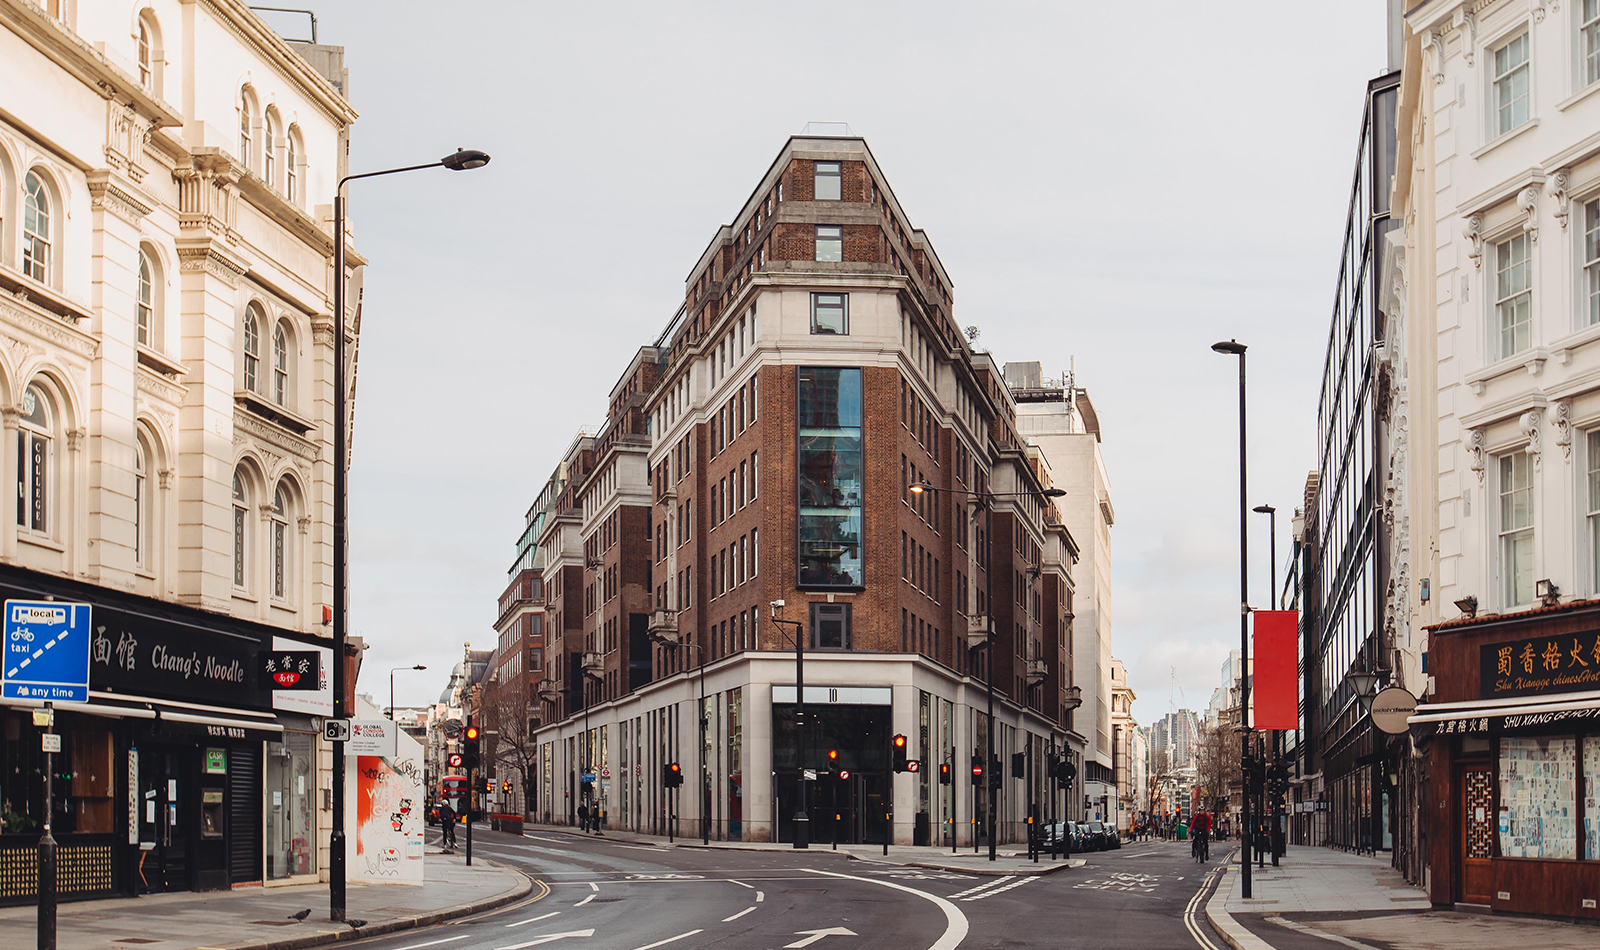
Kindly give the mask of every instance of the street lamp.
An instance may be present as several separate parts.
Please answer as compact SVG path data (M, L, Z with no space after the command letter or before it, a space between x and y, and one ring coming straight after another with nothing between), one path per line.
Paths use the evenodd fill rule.
M971 631L969 626L969 649L974 650L980 645L986 648L985 663L985 683L987 696L985 768L985 791L987 799L986 829L988 836L988 858L991 862L997 860L996 823L996 805L993 785L989 783L988 774L994 763L993 611L992 516L993 501L1000 497L1027 497L1056 498L1066 496L1065 490L1051 488L1036 492L1016 492L998 493L936 487L924 479L907 486L912 493L935 492L966 495L974 498L985 513L986 524L985 547L986 597L986 614L981 644L973 645Z
M770 619L776 625L793 627L796 657L796 708L795 717L798 802L793 821L795 827L793 849L809 849L809 817L807 813L807 797L805 757L804 684L803 671L805 630L803 622L780 619L777 615L778 610L785 606L783 599L769 602Z
M455 153L430 163L350 175L337 180L334 197L333 246L334 299L333 306L334 471L333 632L333 719L348 719L345 679L347 608L346 600L348 423L345 354L346 304L344 185L350 181L436 167L459 171L483 167L491 157L482 151L458 149ZM330 836L330 920L342 922L346 919L346 852L343 749L336 745L332 781L332 828Z
M415 670L419 671L428 669L425 665L418 664L413 666L392 668L389 672L389 683L390 687L389 696L390 700L389 709L389 717L394 726L394 754L398 756L398 728L395 710L394 689L394 673L401 670Z
M1246 406L1246 346L1233 340L1214 343L1211 349L1220 354L1238 356L1239 368L1239 462L1240 623L1241 663L1241 777L1245 783L1243 799L1242 822L1245 833L1245 846L1241 851L1241 882L1243 899L1250 899L1252 894L1250 849L1254 838L1248 780L1250 772L1249 737L1250 726L1249 707L1249 635L1247 511Z

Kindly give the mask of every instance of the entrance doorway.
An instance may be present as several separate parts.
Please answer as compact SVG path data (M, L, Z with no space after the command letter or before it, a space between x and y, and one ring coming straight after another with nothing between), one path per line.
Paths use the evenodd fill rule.
M198 804L192 771L193 748L146 744L138 749L139 789L139 853L137 872L140 892L157 893L190 890L193 864L192 835Z
M1494 827L1492 774L1488 764L1465 766L1460 772L1459 786L1462 791L1459 826L1459 839L1462 857L1461 900L1466 903L1491 904L1492 888L1492 872L1491 863Z

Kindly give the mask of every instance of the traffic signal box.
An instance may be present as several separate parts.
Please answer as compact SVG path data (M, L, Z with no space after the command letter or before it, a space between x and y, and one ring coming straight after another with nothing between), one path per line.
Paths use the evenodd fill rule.
M940 785L948 785L952 784L952 767L950 763L944 762L940 762L939 767L938 779Z
M1021 779L1026 777L1026 753L1022 752L1017 752L1012 754L1011 759L1011 774L1013 778Z
M678 763L672 762L663 766L663 787L668 788L676 788L682 786L682 773L681 768Z
M975 786L981 786L983 783L984 767L982 757L974 754L971 758L971 784Z
M463 767L468 770L479 769L480 757L479 728L474 724L469 723L463 734L464 738L463 749Z
M895 734L892 739L893 751L893 772L898 773L903 773L908 771L907 737L902 734Z

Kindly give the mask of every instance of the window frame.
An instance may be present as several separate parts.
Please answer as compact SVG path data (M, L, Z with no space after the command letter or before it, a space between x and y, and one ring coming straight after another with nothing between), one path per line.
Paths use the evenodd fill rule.
M287 500L286 485L280 481L274 492L272 509L270 513L269 550L268 558L271 569L270 592L275 600L285 602L292 600L289 594L292 589L290 573L292 569L289 529L289 518L290 504Z
M1580 278L1584 285L1580 290L1586 301L1584 326L1600 325L1600 197L1593 197L1582 204L1583 220L1577 236Z
M155 301L153 268L148 251L142 245L139 249L139 268L137 282L136 305L136 341L139 346L153 347L152 341L155 333Z
M842 200L842 162L836 161L813 161L813 200L822 201L837 201ZM824 181L831 181L829 188L834 193L830 196L824 196L822 185Z
M1531 235L1526 230L1507 236L1493 244L1493 284L1491 301L1494 307L1496 354L1497 359L1505 359L1532 349L1533 260ZM1519 268L1522 274L1523 286L1517 289L1509 289L1506 283ZM1522 249L1522 259L1502 263L1502 254L1511 254L1514 244ZM1506 318L1508 305L1515 319L1508 324ZM1517 337L1519 328L1526 338L1519 346ZM1517 317L1519 303L1525 310ZM1510 332L1510 347L1506 342Z
M843 225L815 225L814 258L815 262L843 262Z
M1535 559L1537 548L1536 481L1531 457L1520 448L1498 456L1496 463L1496 552L1499 575L1499 592L1503 607L1512 608L1530 605L1534 600L1534 582L1538 569ZM1518 583L1515 546L1523 541L1527 543L1527 575L1524 586ZM1516 495L1524 493L1526 497L1522 504L1526 515L1526 523L1510 525L1508 513L1515 511L1518 503ZM1526 479L1525 484L1517 484L1518 470Z
M1580 81L1579 88L1584 89L1600 81L1600 0L1579 0L1574 5L1577 22L1576 33L1577 37Z
M1526 125L1532 118L1532 84L1531 80L1532 38L1530 30L1525 29L1505 39L1488 52L1489 67L1486 71L1490 87L1490 139L1498 138ZM1500 61L1501 54L1522 42L1522 59L1502 69ZM1521 93L1512 97L1509 101L1503 101L1502 89L1514 89L1511 84L1519 78L1517 73L1521 73ZM1522 103L1523 112L1520 121L1516 120L1515 107L1518 102ZM1508 121L1507 109L1511 110Z
M51 270L53 262L53 240L51 234L53 193L45 178L31 168L25 174L23 180L23 216L21 234L21 265L23 274L39 283L48 285L51 281Z
M243 357L242 389L251 392L257 392L260 385L260 360L261 326L266 320L265 310L253 301L246 306L242 326L242 336L241 353Z
M56 521L55 512L58 474L57 453L59 441L56 436L60 426L60 410L50 392L35 380L27 385L18 421L17 460L17 525L19 536L50 538ZM25 410L29 399L34 400L43 421L33 421L35 410Z
M272 344L272 401L281 407L289 408L290 399L289 344L283 321L275 323Z
M853 649L853 605L849 603L831 603L819 601L814 601L809 604L808 619L808 649L820 651L825 650L848 651ZM840 643L824 645L822 638L822 614L836 615L841 623Z
M233 543L233 566L232 577L233 587L236 592L248 594L250 589L249 563L249 490L248 481L241 467L235 466L232 485Z
M830 335L845 336L849 335L849 293L811 292L810 297L810 323L812 335ZM839 317L838 322L839 329L819 329L818 316L822 298L838 298L838 308Z

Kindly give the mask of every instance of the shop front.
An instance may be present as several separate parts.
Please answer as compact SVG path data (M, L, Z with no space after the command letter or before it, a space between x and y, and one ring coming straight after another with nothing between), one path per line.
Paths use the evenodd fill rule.
M0 593L6 600L53 600L91 605L89 701L55 703L51 728L38 724L40 700L4 699L0 709L0 904L32 903L36 898L37 844L44 821L46 768L41 736L48 731L60 735L60 751L52 754L53 833L58 842L58 889L61 900L228 888L316 874L316 721L309 712L275 710L288 694L263 673L268 657L306 658L311 685L324 686L322 651L259 625L0 566ZM320 711L320 693L295 691L301 704Z
M1600 919L1600 672L1600 601L1587 601L1527 614L1454 621L1432 628L1428 663L1436 684L1435 695L1410 718L1412 733L1428 758L1432 828L1430 896L1435 904L1477 904L1498 910L1565 917Z

